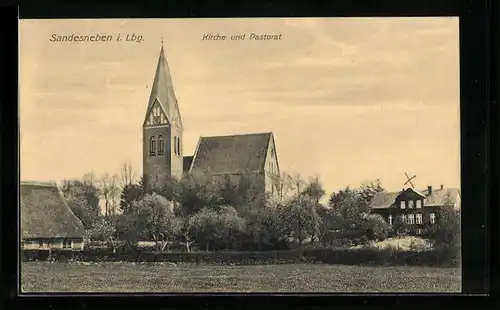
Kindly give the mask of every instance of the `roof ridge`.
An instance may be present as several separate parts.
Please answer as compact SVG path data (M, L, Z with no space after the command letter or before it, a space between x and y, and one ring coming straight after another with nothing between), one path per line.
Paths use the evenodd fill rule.
M232 134L224 135L206 136L200 136L200 138L219 138L232 137L243 136L260 135L267 135L272 134L272 131L268 131L269 132L246 133L244 134Z

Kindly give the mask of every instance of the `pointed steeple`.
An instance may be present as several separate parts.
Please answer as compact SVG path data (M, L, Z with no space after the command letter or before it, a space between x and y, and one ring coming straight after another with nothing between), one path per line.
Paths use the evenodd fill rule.
M163 45L163 38L161 42L162 43L158 61L149 99L148 106L146 113L146 117L157 100L167 116L170 123L177 123L182 129L182 124L180 118L180 113L173 86L171 75L165 55Z

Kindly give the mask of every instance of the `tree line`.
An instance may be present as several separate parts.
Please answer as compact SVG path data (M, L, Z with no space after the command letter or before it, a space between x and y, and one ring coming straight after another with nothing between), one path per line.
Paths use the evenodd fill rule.
M227 250L261 250L284 249L305 244L331 246L339 240L353 240L366 238L385 239L391 228L381 216L369 213L369 205L374 195L385 190L379 180L363 183L357 188L348 187L330 194L327 204L320 203L326 193L318 176L306 180L298 174L281 173L274 181L279 193L272 195L258 191L250 174L242 174L236 184L228 177L216 179L206 174L187 174L180 180L171 179L161 184L155 184L143 177L135 182L130 164L124 164L120 176L94 178L88 173L80 180L63 181L62 190L73 212L82 220L90 240L106 241L114 250L121 241L134 250L139 241L154 240L157 251L168 250L172 244L182 245L187 252L195 248L208 251ZM99 199L103 199L105 207L104 216L99 214Z

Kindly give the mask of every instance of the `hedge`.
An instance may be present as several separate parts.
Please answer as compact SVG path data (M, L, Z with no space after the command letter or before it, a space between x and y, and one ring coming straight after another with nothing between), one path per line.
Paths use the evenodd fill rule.
M391 249L364 248L360 249L338 249L328 248L306 249L298 249L282 251L252 252L165 252L159 253L147 251L114 253L108 250L85 250L80 252L53 250L51 254L51 259L57 261L65 261L70 260L96 262L102 261L155 262L190 263L198 263L222 265L230 264L239 265L268 264L278 264L304 262L352 265L391 265L438 266L453 267L459 265L459 249L451 247L418 252L410 251L399 251ZM22 261L39 260L48 260L48 251L32 250L23 250Z

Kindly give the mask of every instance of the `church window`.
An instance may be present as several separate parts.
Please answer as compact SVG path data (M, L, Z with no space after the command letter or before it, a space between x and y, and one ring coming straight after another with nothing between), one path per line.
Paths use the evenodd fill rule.
M150 139L150 155L156 155L156 140L154 136L153 135Z
M163 136L160 135L158 138L158 155L163 155L164 153L164 143Z
M174 154L177 154L177 138L178 137L174 136Z
M177 155L180 155L180 148L181 150L180 145L180 138L177 138Z

